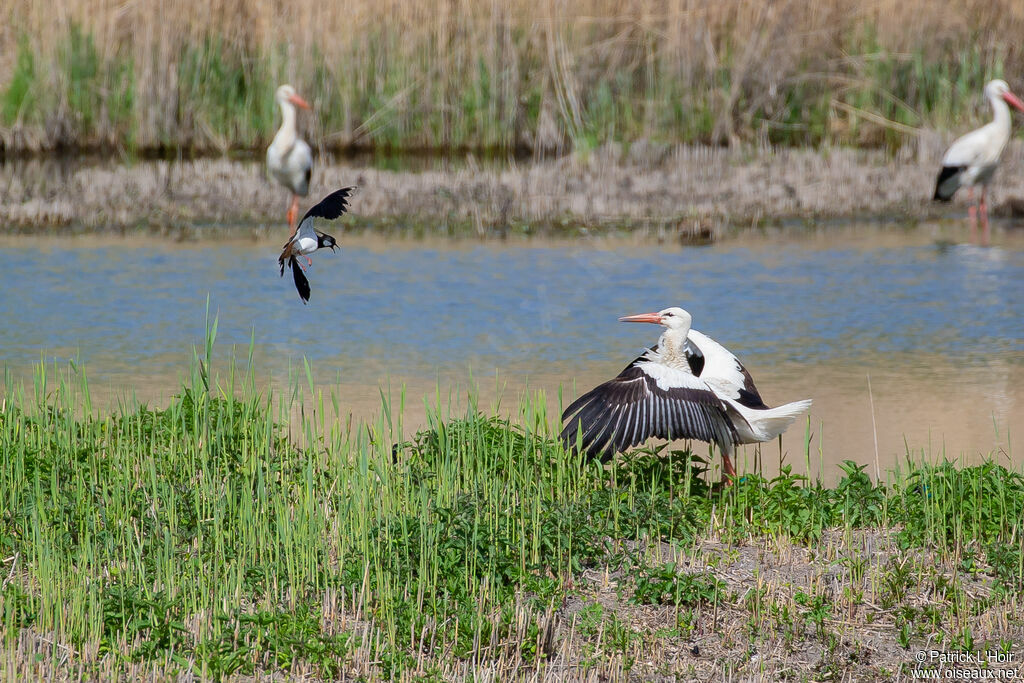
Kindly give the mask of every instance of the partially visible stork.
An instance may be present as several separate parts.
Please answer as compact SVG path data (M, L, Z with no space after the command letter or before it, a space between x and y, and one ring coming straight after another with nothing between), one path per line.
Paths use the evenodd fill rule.
M306 109L310 109L308 102L298 95L292 86L287 84L279 87L276 92L275 99L282 112L282 124L267 151L267 168L274 179L291 191L292 197L287 216L291 237L295 233L300 197L308 196L313 164L312 153L308 144L298 136L296 124L296 106Z
M691 328L692 316L682 308L672 307L659 312L623 317L619 321L655 323L666 327L657 344L624 369L618 376L581 396L564 411L561 438L568 449L578 445L589 456L607 460L617 453L656 437L670 440L694 439L716 444L722 452L724 482L737 473L730 458L736 444L756 443L774 439L787 429L797 417L811 406L810 398L770 409L762 400L749 373L734 355L709 337Z
M991 80L985 87L984 92L994 111L994 121L957 139L943 157L942 168L937 178L933 200L949 201L960 187L967 187L971 204L969 208L969 219L972 236L976 233L977 214L980 213L983 243L988 243L989 229L986 196L987 187L995 172L1001 155L1011 135L1011 115L1008 104L1024 113L1024 103L1010 91L1008 84L1002 80ZM980 186L980 199L975 208L974 188Z

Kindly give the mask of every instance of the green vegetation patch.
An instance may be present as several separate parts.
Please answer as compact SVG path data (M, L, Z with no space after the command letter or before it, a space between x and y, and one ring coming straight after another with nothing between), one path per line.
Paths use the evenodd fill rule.
M642 604L670 604L676 606L695 606L703 604L713 604L725 598L727 585L708 572L694 573L680 572L675 565L666 564L659 567L651 567L641 568L635 575L635 586L632 598L635 602Z
M10 126L22 120L26 120L36 110L38 94L32 89L36 86L36 73L35 54L27 37L23 35L18 42L16 61L8 83L2 97L2 110L3 120L6 125Z
M597 665L609 651L631 666L652 639L687 638L712 626L706 620L741 614L749 637L838 643L835 624L847 619L880 619L899 643L971 641L981 615L1024 596L1021 559L1024 478L1000 465L920 464L886 482L872 482L861 465L846 462L838 485L829 488L785 467L771 480L751 473L725 488L707 482L707 464L687 451L656 447L630 452L607 468L565 451L552 435L543 400L524 404L516 421L468 410L452 416L431 408L428 427L408 439L392 436L396 415L386 403L380 422L343 428L341 402L318 397L297 425L288 420L300 394L297 384L284 401L254 390L252 367L222 385L206 374L212 360L212 334L203 357L167 409L127 405L107 416L93 411L85 378L75 367L52 375L40 367L28 391L8 379L0 406L0 620L5 648L23 633L37 633L91 655L76 665L91 673L143 665L213 677L279 672L333 678L362 669L382 678L443 670L442 652L460 662L511 661L542 668L568 632L562 605L601 589L585 576L616 574L623 609L590 608L576 616L582 661ZM827 554L831 579L802 578L798 590L777 578L764 579L749 554L782 547L811 560ZM646 631L628 611L643 608L659 620ZM882 555L867 546L873 536L895 539ZM682 570L686 557L699 558L699 569Z

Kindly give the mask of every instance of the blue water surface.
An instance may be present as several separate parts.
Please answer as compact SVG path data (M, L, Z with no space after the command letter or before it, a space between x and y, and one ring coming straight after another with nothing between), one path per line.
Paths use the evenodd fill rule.
M123 365L129 374L175 371L184 351L203 341L206 305L219 318L218 345L247 346L252 335L262 357L282 367L301 358L329 363L331 370L357 373L362 366L385 367L392 376L472 366L484 371L509 367L574 367L615 357L624 363L659 334L654 327L616 323L616 317L679 305L692 312L695 327L717 339L746 360L778 360L811 364L822 361L877 362L880 355L925 352L957 364L984 364L994 356L1019 361L1024 350L1024 251L1011 249L932 245L876 248L805 248L790 244L771 249L718 246L665 251L657 247L521 246L490 244L443 249L402 245L392 249L345 247L337 253L317 254L309 274L313 293L309 306L301 304L288 273L279 278L274 250L265 246L202 244L174 247L120 245L51 247L39 252L26 245L0 248L0 336L6 365L20 369L45 358L77 357L86 364Z

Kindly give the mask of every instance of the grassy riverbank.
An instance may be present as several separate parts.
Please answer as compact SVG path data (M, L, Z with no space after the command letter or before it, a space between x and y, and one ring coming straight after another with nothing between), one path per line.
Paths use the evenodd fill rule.
M436 0L418 3L357 1L334 5L302 0L281 5L183 0L135 3L13 0L0 13L0 140L8 153L67 148L108 147L132 151L257 149L269 141L276 115L271 95L278 84L289 80L316 105L310 138L324 147L414 150L497 149L545 152L646 139L672 143L768 142L789 145L829 143L897 147L919 128L961 130L988 114L979 92L986 79L1005 75L1013 87L1024 70L1024 51L1014 37L1024 34L1024 12L1016 0L952 0L938 12L930 0L787 1L767 3L697 0L571 0L516 0L510 4Z
M12 677L241 676L282 672L297 677L433 680L468 675L667 678L907 676L921 649L960 650L991 648L1024 656L1024 477L1003 452L977 467L916 462L873 482L861 464L847 463L834 489L801 477L809 451L769 482L752 472L724 491L708 487L703 463L681 451L637 451L608 469L578 460L555 443L542 394L525 398L512 422L433 396L430 427L413 435L402 434L402 397L370 425L347 424L343 396L312 394L312 368L306 367L284 396L257 393L251 365L219 379L209 377L214 331L168 408L126 405L111 415L93 411L87 379L74 366L55 372L41 366L28 387L6 381L0 405L0 671ZM800 443L798 426L788 442Z

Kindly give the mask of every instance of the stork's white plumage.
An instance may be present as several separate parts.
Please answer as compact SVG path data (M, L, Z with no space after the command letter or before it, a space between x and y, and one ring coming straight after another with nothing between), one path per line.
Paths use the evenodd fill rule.
M299 197L308 196L313 163L311 150L308 144L298 136L296 121L296 106L310 110L310 105L296 93L295 89L289 85L282 85L276 90L275 99L282 113L282 124L267 151L267 168L274 179L291 191L292 197L287 216L291 235L294 235L296 226L295 219L298 214Z
M717 444L723 454L723 479L736 473L730 457L736 444L767 442L784 432L798 416L811 406L810 398L770 409L763 401L749 373L733 354L709 337L691 328L692 318L684 309L673 307L654 313L623 317L619 321L656 323L666 327L657 344L624 369L616 378L602 384L580 397L564 411L561 438L568 448L578 444L587 455L604 459L654 437L669 439L695 439Z
M981 186L980 200L978 206L984 233L987 239L988 224L986 192L1011 133L1011 114L1008 104L1024 113L1024 103L1011 92L1007 83L1002 80L993 80L986 84L984 92L994 111L994 121L957 139L944 155L941 170L937 178L933 200L949 201L960 187L967 187L972 205L969 209L970 224L973 232L976 222L976 210L974 204L974 186Z

